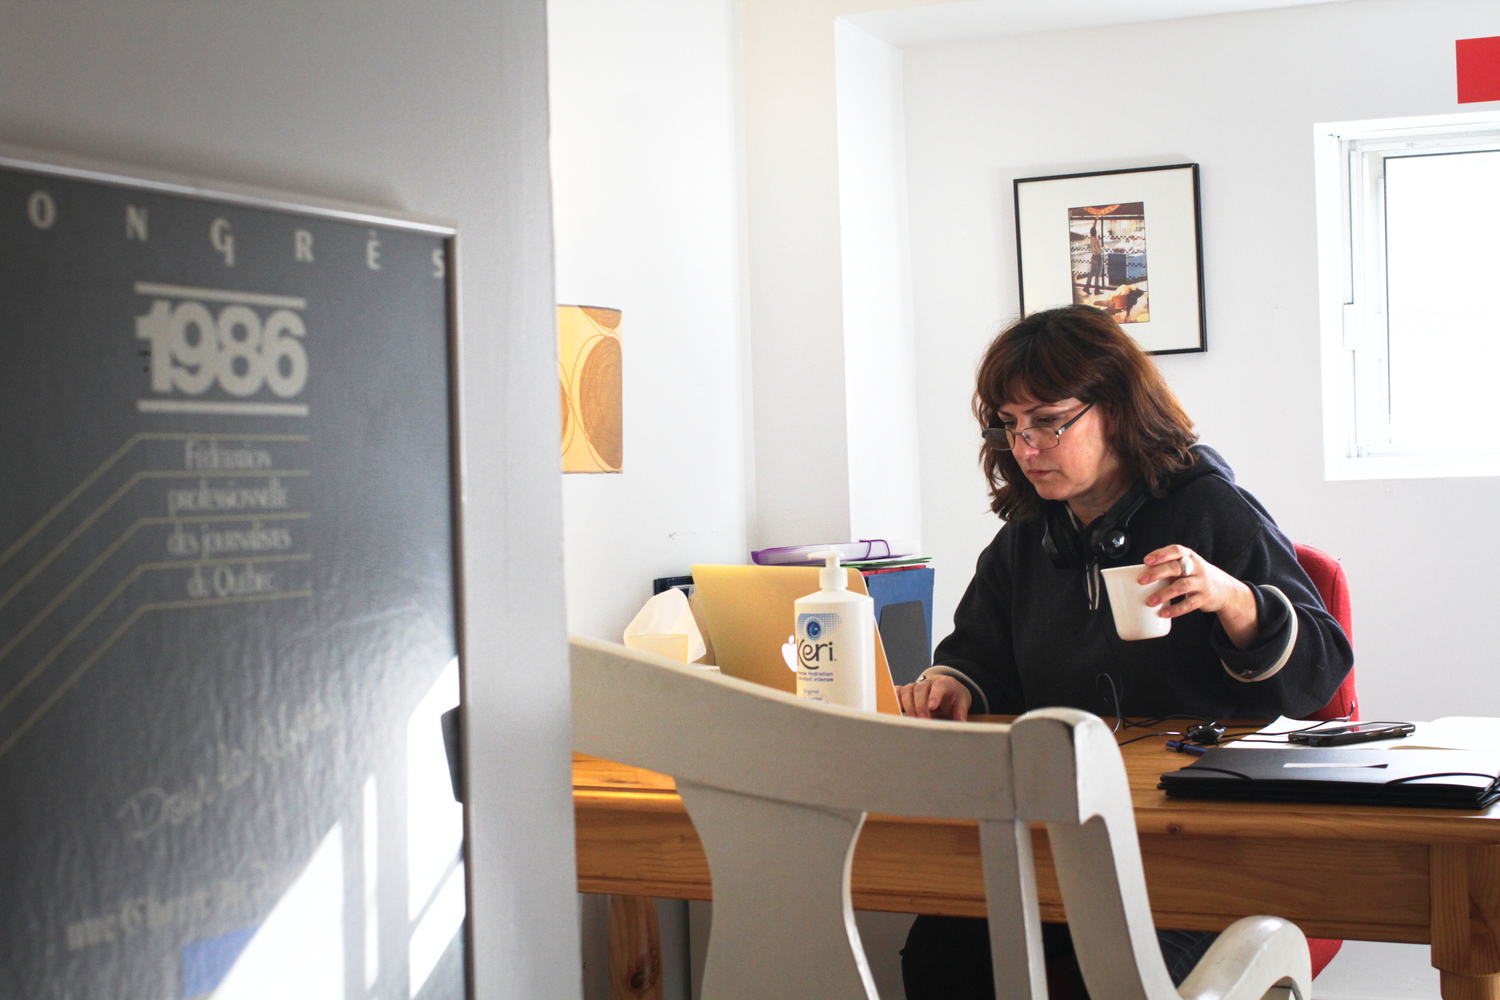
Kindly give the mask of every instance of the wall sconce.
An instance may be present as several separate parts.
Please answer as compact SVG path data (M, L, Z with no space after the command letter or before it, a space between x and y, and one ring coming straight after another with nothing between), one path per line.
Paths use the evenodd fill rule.
M621 473L623 454L622 360L620 327L622 311L603 307L558 305L558 334L562 419L562 472L567 473Z

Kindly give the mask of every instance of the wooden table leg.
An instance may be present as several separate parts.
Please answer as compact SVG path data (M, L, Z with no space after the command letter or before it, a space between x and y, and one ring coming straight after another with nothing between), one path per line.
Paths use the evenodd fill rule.
M1434 845L1431 850L1431 938L1432 964L1440 971L1443 1000L1500 1000L1500 846Z
M610 897L608 935L611 1000L663 1000L661 944L657 914L654 899L634 896L614 895Z

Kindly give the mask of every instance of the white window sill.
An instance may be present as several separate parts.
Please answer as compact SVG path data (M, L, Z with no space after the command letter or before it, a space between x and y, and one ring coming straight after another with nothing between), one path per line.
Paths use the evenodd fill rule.
M1325 480L1348 480L1479 477L1484 476L1500 476L1500 454L1482 455L1400 456L1328 457L1325 466Z

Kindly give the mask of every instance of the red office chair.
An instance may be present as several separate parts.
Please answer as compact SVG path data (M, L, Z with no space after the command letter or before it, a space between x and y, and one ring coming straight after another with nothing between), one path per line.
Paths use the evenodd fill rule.
M1351 605L1347 578L1341 565L1333 556L1311 546L1296 544L1295 549L1298 562L1311 579L1319 593L1329 614L1336 620L1352 643ZM1359 719L1355 682L1355 672L1352 668L1330 702L1321 709L1307 716L1309 720Z
M1332 556L1311 546L1296 544L1295 549L1298 562L1311 579L1322 599L1326 609L1340 625L1352 643L1351 603L1346 575L1340 563ZM1359 719L1354 672L1352 668L1332 700L1320 710L1309 715L1310 720ZM1342 940L1309 938L1308 942L1313 976L1317 976L1341 950Z

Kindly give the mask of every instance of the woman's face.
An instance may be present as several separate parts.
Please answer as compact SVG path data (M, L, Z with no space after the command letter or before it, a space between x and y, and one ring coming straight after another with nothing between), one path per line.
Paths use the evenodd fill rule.
M1107 508L1129 485L1129 475L1107 441L1105 413L1097 405L1078 417L1086 405L1075 398L1046 402L1023 398L1003 404L998 413L999 422L1013 431L1036 427L1041 433L1032 435L1034 440L1044 440L1076 417L1080 418L1063 431L1056 447L1041 450L1016 437L1012 450L1017 463L1043 499L1067 501L1086 523Z

